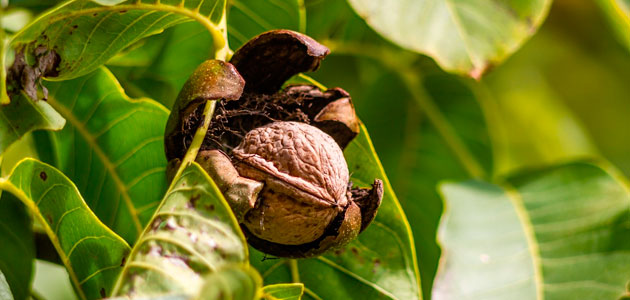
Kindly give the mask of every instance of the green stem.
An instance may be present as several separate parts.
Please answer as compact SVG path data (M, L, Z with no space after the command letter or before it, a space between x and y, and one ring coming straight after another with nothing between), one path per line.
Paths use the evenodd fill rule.
M230 59L233 53L229 47L229 44L227 34L227 19L226 8L224 5L223 10L222 18L217 27L213 27L214 31L210 31L213 37L214 49L215 49L214 58L218 60L222 60L226 61Z
M293 284L294 283L298 283L300 282L299 271L297 261L296 259L290 259L289 258L288 263L290 270Z
M186 167L194 162L204 139L212 119L216 105L217 100L207 100L204 108L202 124L197 129L190 145L178 169L176 174L171 182L165 195L168 195L175 186L178 180L181 176ZM119 276L111 295L113 296L117 296L122 286L122 280L125 276L126 272L128 272L128 264L126 264ZM153 224L154 221L164 203L162 202L155 211L151 219L147 224ZM142 244L140 241L150 229L150 226L145 226L144 230L139 236L138 242L136 240L136 245ZM139 247L134 246L131 251L128 257L128 261L132 261Z
M208 100L205 105L203 113L203 118L202 123L197 129L190 145L173 180L172 181L166 194L170 192L177 180L182 174L184 169L190 165L196 158L200 148L206 135L208 129L215 109L217 100Z

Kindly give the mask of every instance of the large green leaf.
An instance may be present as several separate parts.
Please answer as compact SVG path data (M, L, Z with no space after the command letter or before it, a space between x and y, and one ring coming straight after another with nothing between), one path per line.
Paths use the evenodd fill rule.
M421 299L420 283L413 240L407 220L381 166L365 128L363 126L360 134L344 152L352 175L351 180L356 185L365 187L370 185L376 177L386 182L382 204L374 221L358 238L342 249L316 258L300 260L263 260L263 254L257 251L252 251L251 263L260 271L267 283L289 282L298 280L304 284L307 295L324 299L349 299L359 294L369 299L385 298L394 299Z
M63 171L77 186L94 212L107 225L130 242L135 241L156 208L166 189L166 178L165 173L166 161L163 154L163 134L169 111L150 99L132 100L127 96L111 73L102 67L88 75L76 79L60 82L49 82L50 95L48 103L63 116L67 119L67 126L60 132L42 132L38 134L38 150L42 159Z
M447 206L440 230L440 240L445 249L444 256L434 289L434 299L616 299L629 292L626 285L630 277L630 198L625 180L615 171L594 163L578 162L526 173L509 178L504 185L496 185L475 181L456 184L444 184L441 189Z
M110 292L116 279L122 268L121 264L130 250L126 242L99 221L91 211L81 197L77 188L67 177L53 167L32 159L26 159L17 165L9 177L0 179L0 189L10 193L23 202L37 222L41 224L57 251L62 261L68 270L71 281L81 299L89 299L102 298Z
M203 285L197 294L173 293L146 295L124 296L107 299L116 300L127 300L131 298L135 299L158 300L258 300L261 293L262 280L259 274L255 270L244 264L227 264L212 272L203 277ZM282 298L263 298L266 300L279 300ZM288 292L288 289L283 290Z
M35 247L32 236L32 223L30 217L23 204L10 193L2 193L0 200L0 245L4 245L0 249L0 273L4 273L13 295L15 299L27 299L30 295L30 288L33 271L33 261L35 257ZM2 295L0 291L0 299L4 299Z
M478 79L489 67L498 64L519 48L522 43L535 32L546 16L551 0L521 0L499 1L490 0L472 1L437 0L402 0L384 1L362 0L348 0L360 16L380 34L405 48L429 55L434 58L445 70L460 73L465 73Z
M598 0L598 2L608 17L608 18L620 41L630 50L630 1L626 0Z
M204 285L204 277L231 263L246 263L248 254L245 239L236 220L221 193L203 169L197 163L191 163L175 181L158 210L134 247L125 265L114 292L114 296L151 296L174 293L193 297L200 293Z
M144 37L158 33L166 28L185 22L194 20L203 24L213 35L216 39L222 39L218 27L224 15L225 0L208 1L196 0L128 1L120 0L75 0L65 2L40 17L16 35L12 41L12 46L16 48L25 47L25 53L33 53L36 47L44 46L58 53L61 58L57 79L69 79L88 74L126 47ZM215 40L219 44L224 41Z
M0 156L6 151L8 147L28 133L34 130L40 129L53 130L61 130L65 123L64 118L58 113L45 101L31 101L25 94L18 94L12 102L6 105L0 105Z

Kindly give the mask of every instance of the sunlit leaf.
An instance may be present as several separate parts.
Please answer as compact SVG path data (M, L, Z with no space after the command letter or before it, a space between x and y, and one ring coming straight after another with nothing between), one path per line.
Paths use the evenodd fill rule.
M0 179L0 189L12 194L24 204L33 216L43 227L69 272L70 278L78 294L81 299L90 299L101 298L110 293L114 283L122 268L121 264L130 250L125 241L100 222L84 202L75 185L64 175L53 167L32 159L26 159L17 165L9 177Z
M205 172L198 164L194 163L185 169L180 177L175 179L174 185L164 198L160 207L137 242L126 263L114 293L117 296L140 296L145 297L172 293L190 296L198 296L204 285L204 276L212 273L229 263L243 263L247 261L247 251L246 242L232 213L221 193Z
M203 300L257 300L262 286L262 280L257 272L253 269L245 265L227 265L205 277L205 283L199 295L196 299Z
M30 217L23 204L10 193L4 192L0 198L0 245L4 245L0 249L0 275L3 273L10 287L13 295L16 299L26 299L30 294L29 290L33 271L33 262L35 255L35 247L32 236L32 223ZM0 299L7 299L2 296L2 288L0 285Z
M148 1L109 1L105 3L88 0L76 0L66 2L43 15L15 36L12 41L12 46L16 48L26 47L24 52L32 53L36 47L44 46L58 53L61 58L57 79L69 79L88 74L126 47L144 37L158 33L167 28L185 22L194 20L203 24L210 30L218 31L217 25L221 21L225 4L224 0L209 1L195 0L182 1L178 0Z
M444 184L441 189L447 206L440 230L440 241L445 250L433 293L435 299L616 299L629 292L626 285L630 276L630 271L627 267L630 262L630 198L625 181L615 171L597 164L578 162L526 173L509 178L503 186L474 181L457 184Z
M41 132L36 135L38 150L42 159L63 171L78 187L88 204L100 219L129 242L133 242L137 237L157 206L166 189L166 178L165 174L166 160L163 154L163 134L169 111L150 99L133 100L128 98L112 74L102 67L88 75L72 80L60 82L48 82L50 93L47 103L68 120L64 130L57 132Z
M534 1L522 0L500 1L487 0L477 1L429 0L397 0L391 1L349 0L355 10L380 34L403 47L432 56L445 70L460 73L464 73L477 78L490 67L498 64L519 48L522 43L535 32L544 19L551 4L551 0L538 0Z
M263 294L263 299L268 300L300 300L304 292L304 285L300 283L293 283L291 284L276 284L264 286L262 290Z
M296 261L291 275L291 261L283 260L262 260L263 256L259 251L252 251L251 263L260 271L267 283L292 282L291 276L296 276L304 284L308 295L315 295L321 299L350 298L360 294L369 299L379 298L400 299L419 299L421 292L413 239L407 220L381 166L365 128L362 127L361 133L344 152L352 175L350 180L357 186L368 187L376 177L385 181L384 197L375 220L359 237L344 248L320 257Z

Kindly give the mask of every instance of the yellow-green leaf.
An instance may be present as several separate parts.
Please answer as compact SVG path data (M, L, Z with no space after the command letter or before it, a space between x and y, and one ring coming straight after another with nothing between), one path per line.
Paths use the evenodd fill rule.
M107 69L101 68L88 75L76 79L59 82L47 82L50 91L48 104L67 120L66 126L60 132L36 132L35 137L39 155L44 161L57 167L75 183L96 215L107 225L129 242L133 243L151 217L167 187L165 172L166 161L164 157L163 134L169 111L151 99L132 100L126 95L116 79Z
M122 268L122 264L130 249L125 241L100 222L84 202L75 185L62 173L50 166L33 159L26 159L17 165L8 178L0 178L0 189L11 193L26 205L36 221L40 223L56 249L63 263L66 267L78 295L82 299L92 299L101 298L109 294Z
M142 296L161 295L171 293L190 296L197 296L205 285L204 277L214 272L229 263L243 263L247 261L247 251L246 242L232 213L221 193L203 169L198 164L194 163L185 169L180 177L176 178L172 187L165 196L162 204L137 242L126 264L117 285L114 296Z
M498 64L518 49L525 40L535 33L547 14L551 0L518 0L502 1L488 0L466 1L442 0L395 0L391 1L349 0L355 10L369 25L386 38L408 49L429 55L435 59L441 67L448 71L467 74L477 79L490 67Z
M497 185L475 181L446 184L441 187L446 207L438 236L444 251L433 292L433 299L616 299L629 294L627 283L630 278L630 244L627 239L630 235L630 196L625 180L615 171L596 163L577 162L521 174L507 179L505 184Z

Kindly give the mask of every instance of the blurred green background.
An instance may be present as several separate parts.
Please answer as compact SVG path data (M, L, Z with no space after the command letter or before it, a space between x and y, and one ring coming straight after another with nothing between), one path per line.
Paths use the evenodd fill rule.
M438 183L445 180L459 180L475 177L492 179L515 171L588 156L601 156L609 160L626 174L630 175L630 84L630 54L596 1L555 0L545 23L534 36L501 65L495 67L480 81L444 72L428 57L405 50L389 42L370 29L345 1L315 0L306 2L306 23L286 25L292 29L302 30L331 48L332 53L312 77L329 87L343 87L352 95L358 114L369 130L377 152L411 224L415 240L425 299L429 299L440 252L435 237L442 208L436 189ZM131 97L149 96L169 106L183 83L195 66L206 58L212 40L196 23L186 23L167 30L161 35L144 40L124 55L114 58L109 65ZM64 276L58 276L59 268L38 262L35 289L49 299L68 299L71 288ZM36 12L46 8L40 1L21 0L10 3L27 7ZM28 148L29 139L10 150L14 155ZM168 78L156 77L156 74L170 74ZM50 283L61 279L65 284ZM4 160L12 160L10 152Z

